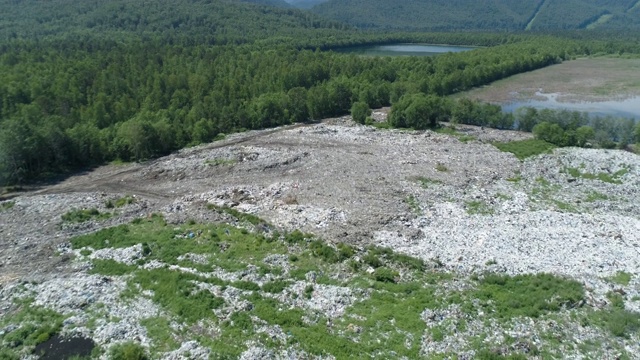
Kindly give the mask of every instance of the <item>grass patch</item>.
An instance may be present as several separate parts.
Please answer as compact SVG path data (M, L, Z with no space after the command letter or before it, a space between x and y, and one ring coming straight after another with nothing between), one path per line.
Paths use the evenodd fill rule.
M156 269L152 270L140 270L136 272L134 278L130 281L143 289L153 291L152 299L155 303L159 304L168 311L188 323L194 323L199 320L204 319L216 319L212 309L217 309L224 305L224 300L215 296L210 292L206 290L200 290L195 284L196 281L205 282L215 282L215 280L202 278L195 275L166 269Z
M177 349L180 345L172 335L173 330L171 329L171 325L169 319L162 317L154 317L141 320L141 325L145 327L148 335L152 340L152 350L164 352L171 351Z
M413 212L418 215L422 214L422 211L418 202L418 201L414 195L408 195L404 200L404 202L408 205L412 212Z
M105 207L109 209L116 208L120 208L130 204L132 204L136 202L136 198L130 195L125 196L114 200L110 199L105 202Z
M120 276L131 273L137 269L137 267L133 265L128 265L109 259L94 259L92 262L93 265L89 273L98 274L110 276Z
M277 281L273 281L263 284L262 289L264 291L270 293L280 293L286 289L291 283L291 281L283 280L275 280Z
M520 275L512 277L496 274L486 274L479 282L478 288L471 296L480 300L481 304L497 318L506 319L522 316L536 318L547 312L558 311L565 307L571 307L584 299L584 290L581 284L577 281L555 276L550 274Z
M432 186L437 185L441 185L443 181L428 178L426 177L416 177L415 180L420 183L421 187L425 188L426 189Z
M530 140L513 141L504 143L500 142L494 142L493 145L500 150L504 152L508 152L514 154L518 159L523 160L530 157L551 152L556 146L543 140L529 139Z
M581 178L589 180L598 180L606 183L617 184L622 184L622 180L620 178L629 172L629 169L624 168L613 173L605 173L603 172L595 174L591 173L585 173L581 172L579 168L566 168L564 171L572 177L577 178Z
M566 212L577 213L578 209L574 206L568 203L558 200L552 200L559 211Z
M458 140L464 143L475 140L477 139L474 136L468 135L458 131L453 128L444 126L443 126L433 130L437 133L449 135L456 137Z
M640 314L626 310L623 297L617 293L611 292L607 294L609 300L609 304L606 308L588 312L586 316L582 318L582 326L594 326L599 327L608 331L614 336L624 338L628 338L633 334L637 334L640 329Z
M609 281L616 284L624 286L630 285L629 284L632 278L632 274L622 271L618 271L616 274L610 277L606 278Z
M592 191L587 194L585 201L587 202L606 201L611 199L608 195L600 193L596 191Z
M15 206L15 202L13 201L7 201L0 203L0 211L3 211L11 209Z
M494 209L489 206L489 205L482 201L476 201L478 200L474 201L469 201L465 202L465 206L466 210L469 215L490 215L494 213Z
M0 346L5 349L5 353L0 352L0 358L18 358L17 355L22 352L25 347L31 347L46 341L52 336L60 331L64 317L60 314L54 311L38 306L34 306L31 299L21 300L16 304L19 310L13 313L4 314L0 321L0 329L5 329L0 335ZM13 329L5 326L10 324L14 324Z
M253 225L257 225L262 224L267 225L268 223L264 220L257 216L239 211L235 209L229 207L223 206L219 206L212 204L207 204L207 209L214 210L220 213L225 213L230 215L241 221L245 221Z
M107 212L103 213L99 212L95 207L90 209L73 209L66 213L61 216L62 220L69 223L82 223L93 219L98 220L104 220L109 218L113 215Z
M109 353L109 359L116 360L145 360L150 359L146 353L145 348L141 345L130 341L123 343L114 345L110 348Z
M375 128L380 129L384 129L389 130L387 129L392 129L393 127L390 123L386 122L376 122L372 124Z

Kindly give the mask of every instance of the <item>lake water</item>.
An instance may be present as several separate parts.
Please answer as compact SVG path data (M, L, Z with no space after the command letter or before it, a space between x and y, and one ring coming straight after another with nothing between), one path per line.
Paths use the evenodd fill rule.
M371 45L348 47L334 50L337 52L348 53L369 56L431 56L451 52L460 52L472 50L476 48L470 47L442 45L418 44L394 44L392 45Z
M502 104L503 111L508 112L512 112L522 107L533 107L539 109L547 108L557 110L564 109L572 111L588 112L591 116L608 116L640 119L640 96L637 96L619 100L595 101L565 102L557 100L561 94L555 93L546 93L536 92L537 99L532 99Z

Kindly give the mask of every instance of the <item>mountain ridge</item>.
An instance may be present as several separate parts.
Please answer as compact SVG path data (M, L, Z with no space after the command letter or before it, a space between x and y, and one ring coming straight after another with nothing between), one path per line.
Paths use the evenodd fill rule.
M527 30L542 31L586 29L586 28L609 29L640 28L640 2L633 0L526 0L522 1L504 0L482 0L478 1L466 0L447 1L443 0L409 0L401 2L394 2L386 0L330 0L311 8L312 12L327 18L347 23L360 28L373 29L430 30L444 31L459 30L483 30L487 31L506 30ZM606 14L606 21L601 20Z

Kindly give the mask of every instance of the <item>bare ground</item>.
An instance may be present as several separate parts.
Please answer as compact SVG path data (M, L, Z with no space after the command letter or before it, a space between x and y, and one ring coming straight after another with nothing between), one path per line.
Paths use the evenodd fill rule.
M494 103L504 103L535 98L535 92L562 94L557 100L566 102L581 101L592 101L621 100L640 95L640 77L638 76L640 68L640 59L608 58L584 58L566 62L526 73L520 74L495 82L490 85L455 95L459 97L466 97Z

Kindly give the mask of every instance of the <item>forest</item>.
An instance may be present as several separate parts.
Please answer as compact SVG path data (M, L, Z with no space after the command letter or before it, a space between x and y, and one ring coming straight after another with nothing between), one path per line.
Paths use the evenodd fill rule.
M437 0L413 0L398 2L383 0L330 0L312 8L313 12L324 17L344 22L360 28L442 31L450 31L463 30L467 31L528 30L553 30L582 29L594 27L600 29L640 29L640 10L636 0L526 0L520 1L502 0L488 1L466 0L457 1Z
M265 128L347 114L356 102L369 108L393 105L392 126L422 128L453 117L461 122L484 121L483 125L508 128L526 121L488 115L493 111L481 104L451 103L444 96L587 54L639 54L638 42L617 42L589 37L529 34L419 33L366 33L301 11L225 1L161 1L153 3L114 1L81 3L72 0L3 2L3 8L11 9L0 16L0 142L0 186L40 180L113 161L143 161L186 147L208 142L232 132ZM340 54L329 50L347 44L414 42L480 45L475 51L430 57L379 58ZM431 118L412 123L400 114L418 109L441 109ZM582 119L576 127L565 127L563 131L571 131L588 124ZM534 123L554 121L546 114ZM617 131L608 138L620 141ZM30 14L20 19L10 14Z

